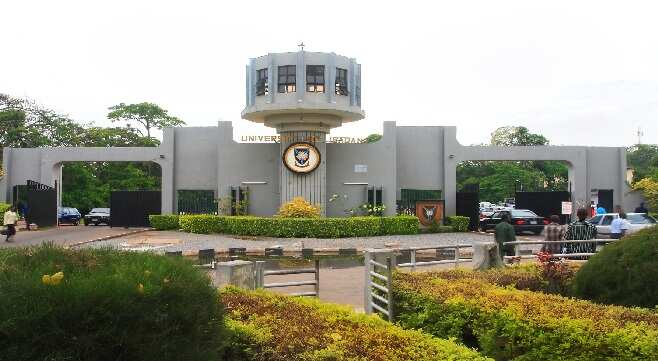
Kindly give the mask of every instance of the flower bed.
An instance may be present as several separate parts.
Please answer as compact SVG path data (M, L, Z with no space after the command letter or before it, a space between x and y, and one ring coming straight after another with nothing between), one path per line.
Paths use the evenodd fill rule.
M271 217L194 215L172 216L155 216L150 216L152 226L157 229L171 229L178 219L178 228L188 232L204 234L220 233L247 236L294 237L334 238L345 237L358 237L399 234L418 234L418 219L414 216L376 217L313 218L293 218Z
M490 360L472 350L449 341L431 337L418 331L404 330L377 317L357 314L345 307L321 303L317 300L286 297L260 291L250 292L232 288L222 291L222 299L228 310L227 323L235 335L225 359L238 361L247 360L291 361L298 360L312 361L347 360L360 361L413 360L417 361L430 360Z
M122 252L104 249L67 250L52 246L43 246L35 248L0 249L0 360L84 360L93 361L136 360L153 361L182 360L220 360L225 335L221 305L209 280L184 260L144 253Z
M438 277L432 273L418 273L414 274L396 273L394 284L395 304L399 322L403 327L420 329L439 337L454 337L468 345L479 348L484 354L499 360L653 360L658 359L658 313L647 310L598 305L590 302L536 292L501 287L491 284L487 277L457 278L448 279Z

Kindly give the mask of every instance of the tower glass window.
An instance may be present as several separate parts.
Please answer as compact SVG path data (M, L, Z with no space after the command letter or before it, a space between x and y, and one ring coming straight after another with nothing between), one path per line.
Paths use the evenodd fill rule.
M336 95L348 95L347 71L347 69L337 68L336 68L335 91Z
M296 65L287 65L285 66L278 66L278 93L285 93L296 92Z
M269 69L265 68L257 71L257 73L256 94L259 96L268 94L269 89L268 88L268 70Z
M324 65L307 65L306 70L306 86L308 92L316 92L323 93L325 90Z

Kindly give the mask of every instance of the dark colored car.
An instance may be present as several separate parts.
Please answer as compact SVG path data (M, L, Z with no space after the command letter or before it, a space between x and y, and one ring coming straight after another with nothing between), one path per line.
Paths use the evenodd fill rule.
M94 208L84 217L85 221L85 225L88 226L92 224L98 226L99 224L103 224L110 225L110 208Z
M542 217L529 210L519 209L521 210L501 211L495 212L491 217L485 218L480 220L480 226L482 231L493 230L499 222L500 223L504 214L510 214L512 219L512 224L514 227L517 234L528 231L539 235L543 230L545 225L550 223L549 220Z
M66 207L62 207L58 209L58 224L65 224L78 225L82 217L80 213L76 208Z

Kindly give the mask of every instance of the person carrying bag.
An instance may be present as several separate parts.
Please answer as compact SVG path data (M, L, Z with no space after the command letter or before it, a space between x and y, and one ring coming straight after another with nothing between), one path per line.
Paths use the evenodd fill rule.
M18 214L17 214L14 205L4 213L4 222L5 230L1 233L6 236L5 242L13 242L12 240L16 232L16 225L18 221Z

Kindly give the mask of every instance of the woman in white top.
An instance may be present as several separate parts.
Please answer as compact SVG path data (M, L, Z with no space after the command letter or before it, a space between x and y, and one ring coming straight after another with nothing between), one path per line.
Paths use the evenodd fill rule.
M615 218L611 223L610 229L611 231L611 239L619 239L623 237L627 232L630 228L630 223L626 220L627 216L623 211L619 213L619 217Z
M12 238L16 233L16 224L18 220L18 216L15 211L15 207L13 206L4 213L4 217L3 222L6 228L5 232L6 236L5 242L12 242Z

